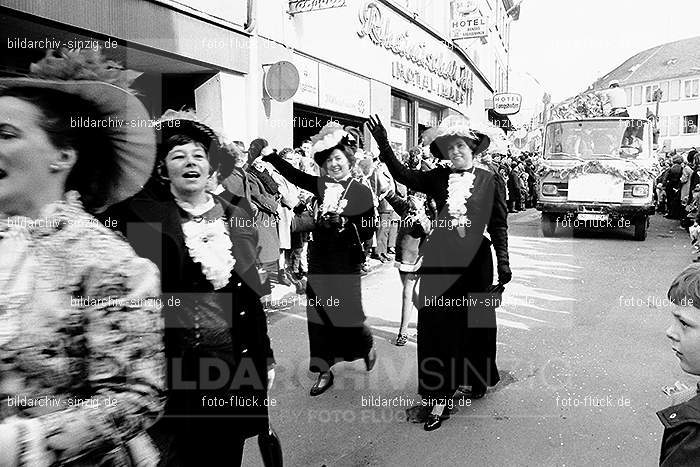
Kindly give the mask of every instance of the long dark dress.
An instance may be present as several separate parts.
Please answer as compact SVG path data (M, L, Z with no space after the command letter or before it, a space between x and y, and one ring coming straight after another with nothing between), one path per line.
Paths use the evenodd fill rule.
M317 227L313 232L313 240L309 243L307 295L307 314L310 350L310 371L315 372L328 371L336 361L352 361L366 356L372 348L373 342L370 330L364 323L366 318L362 306L361 279L361 267L364 257L360 243L370 239L375 229L373 200L370 189L355 180L349 179L339 182L346 191L347 205L340 214L349 220L342 230ZM298 170L278 156L265 157L285 178L295 185L314 194L322 205L327 184L337 183L328 178L310 175Z
M253 227L251 208L246 201L227 192L215 197L215 207L202 216L205 222L221 218L226 220L233 247L232 252L236 262L231 277L225 286L216 291L203 272L201 264L195 262L188 251L182 225L192 217L178 206L170 194L150 187L107 210L103 219L124 234L137 253L152 260L161 270L165 323L165 351L168 362L168 398L164 417L154 426L152 433L163 453L163 465L240 465L244 439L268 431L268 410L265 404L267 379L267 370L274 362L267 331L267 321L260 302L261 285L255 265L256 259L257 233ZM210 405L215 399L225 404Z
M493 282L493 266L490 247L492 241L499 263L508 264L505 188L502 178L486 168L473 167L475 178L471 196L467 201L467 215L471 223L464 231L464 238L460 237L458 230L449 226L450 219L447 204L449 168L441 167L425 172L408 169L399 162L390 147L381 148L380 156L396 180L411 189L425 193L435 200L438 212L433 231L421 248L423 263L418 272L420 276L420 288L418 312L418 364L419 394L425 398L449 398L459 386L472 386L472 392L478 392L500 381L496 363L496 322L494 297L485 294L486 289ZM491 242L484 235L485 227L490 234Z

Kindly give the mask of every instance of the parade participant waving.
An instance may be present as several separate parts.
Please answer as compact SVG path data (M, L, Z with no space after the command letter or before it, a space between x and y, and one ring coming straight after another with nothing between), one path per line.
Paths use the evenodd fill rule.
M167 110L158 122L161 142L157 156L156 174L144 190L110 209L105 216L123 232L139 254L153 259L161 269L165 307L165 350L168 366L168 398L163 419L152 430L162 450L165 465L220 465L227 458L226 465L240 465L245 439L261 434L265 439L275 439L269 427L266 397L274 376L274 362L267 331L266 317L260 302L261 284L256 266L257 238L252 208L246 198L224 191L217 196L206 191L208 177L216 171L222 179L228 177L233 169L234 157L223 150L219 136L192 112Z
M378 118L369 118L367 125L379 146L380 155L397 181L411 189L425 193L436 200L438 215L433 224L434 230L421 249L423 261L418 273L421 279L418 320L418 369L419 393L433 409L424 427L428 431L439 428L442 420L450 415L443 410L451 403L451 397L460 386L471 386L470 397L478 398L483 396L488 386L494 386L499 380L496 364L496 326L494 294L488 293L492 290L493 270L490 245L494 245L498 262L499 291L511 278L508 255L505 188L501 177L487 169L475 167L473 156L485 150L490 142L488 136L471 129L467 118L449 117L438 126L425 131L423 138L434 156L451 161L451 168L441 167L425 172L408 169L397 160L389 143L386 130ZM491 242L483 235L486 227L491 237Z
M352 361L363 357L368 371L372 369L376 360L371 332L365 324L365 314L362 306L361 283L361 267L364 261L363 242L371 237L375 229L373 199L369 188L352 178L350 170L354 163L356 140L337 123L329 122L312 140L312 155L325 174L321 177L307 174L297 169L274 153L265 158L286 178L297 186L314 194L319 200L319 210L316 228L313 232L313 240L309 243L307 297L307 316L311 359L310 370L318 374L318 379L309 393L313 396L323 394L333 383L332 365L338 360Z
M132 93L126 71L94 50L63 50L31 65L31 78L0 78L0 362L0 466L119 465L157 465L159 455L145 431L162 412L164 371L158 271L152 263L137 256L125 241L90 215L137 192L150 175L155 155L154 129L144 126L74 125L74 121L104 123L108 121L149 121L146 109Z

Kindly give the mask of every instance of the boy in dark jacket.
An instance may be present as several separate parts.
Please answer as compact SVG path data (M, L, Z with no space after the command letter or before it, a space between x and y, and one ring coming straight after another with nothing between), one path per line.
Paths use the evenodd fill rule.
M682 370L693 375L700 375L700 264L696 263L689 266L678 275L669 288L668 297L673 304L673 323L665 332L678 359ZM694 466L700 464L700 396L696 390L691 390L686 398L676 394L676 404L656 413L665 427L663 436L659 464L663 466Z

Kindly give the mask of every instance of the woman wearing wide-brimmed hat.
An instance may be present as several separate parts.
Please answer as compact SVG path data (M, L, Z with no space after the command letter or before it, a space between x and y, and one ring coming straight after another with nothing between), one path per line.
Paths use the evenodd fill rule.
M268 386L274 378L274 362L267 331L266 317L260 303L261 285L256 265L258 240L252 209L247 199L225 191L217 195L206 191L208 178L215 172L223 179L230 175L235 161L233 156L225 151L218 135L192 112L167 110L158 121L160 140L157 158L157 173L148 188L110 209L104 216L122 231L138 253L154 260L161 270L164 297L165 329L165 350L168 366L168 397L164 418L151 430L163 452L165 465L240 465L245 438L270 435L266 400Z
M408 169L397 160L389 143L386 130L376 116L368 121L368 126L379 146L380 156L396 179L411 189L425 193L436 201L438 216L433 222L433 231L421 248L423 259L420 269L420 290L418 324L418 367L419 393L433 409L425 425L426 430L436 429L449 414L443 412L456 390L463 386L471 386L469 397L481 398L488 387L500 381L496 364L496 323L493 288L493 268L490 245L494 246L498 263L499 291L511 278L508 256L506 211L504 187L500 176L474 164L473 156L485 150L489 144L489 136L470 127L467 119L460 117L448 117L438 126L425 131L423 138L435 157L449 161L452 167L441 167L425 172ZM490 242L484 235L485 228L490 233Z
M356 140L336 122L329 122L312 140L313 158L325 174L321 177L307 174L295 168L276 154L265 157L282 175L297 186L317 196L319 206L316 227L309 245L307 295L307 315L310 349L310 370L319 375L309 394L316 396L326 391L333 383L331 368L337 361L351 361L363 358L368 371L372 369L376 360L371 331L365 324L361 290L361 267L365 259L362 243L371 237L375 229L373 214L374 206L370 189L350 176L356 150Z
M99 52L90 50L63 50L57 55L51 52L32 67L28 78L0 78L0 314L0 465L156 465L159 456L145 431L161 413L163 406L164 367L158 271L152 263L136 255L129 244L90 215L139 191L150 175L155 157L155 138L145 109L129 88L131 80L118 64L105 61ZM139 126L118 125L130 121L144 123Z

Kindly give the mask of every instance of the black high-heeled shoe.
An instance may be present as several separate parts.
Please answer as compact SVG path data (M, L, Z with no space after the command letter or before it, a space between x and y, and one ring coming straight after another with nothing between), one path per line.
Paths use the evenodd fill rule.
M331 371L320 373L316 382L310 390L310 396L317 396L325 392L329 388L333 385L334 375Z
M371 371L375 365L376 364L377 356L376 350L373 347L368 354L364 357L364 361L366 366L367 371Z
M436 430L441 427L442 421L449 419L450 415L449 414L449 408L445 407L442 414L438 415L433 414L429 414L428 419L424 425L424 431L432 431Z

